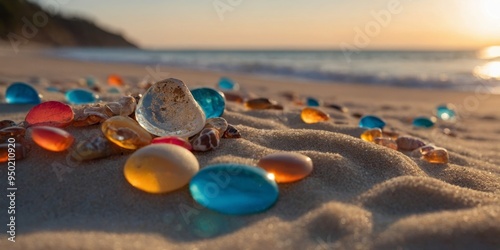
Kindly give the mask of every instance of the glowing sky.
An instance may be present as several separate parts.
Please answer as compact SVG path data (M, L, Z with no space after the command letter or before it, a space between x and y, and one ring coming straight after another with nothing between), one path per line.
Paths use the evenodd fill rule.
M356 45L356 38L361 39L355 30L361 30L367 36L362 42L363 49L448 49L475 48L491 45L500 44L500 0L355 0L193 0L40 0L36 0L44 5L60 8L64 13L77 14L94 20L99 24L111 30L120 32L130 40L142 47L153 48L288 48L340 48L342 44ZM390 10L395 10L382 26L371 12L388 14ZM214 4L221 8L228 7L227 11L217 11ZM371 34L363 31L368 27Z

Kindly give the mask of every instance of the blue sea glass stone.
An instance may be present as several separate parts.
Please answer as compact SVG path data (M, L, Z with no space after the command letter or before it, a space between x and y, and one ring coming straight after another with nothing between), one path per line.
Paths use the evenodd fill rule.
M445 104L446 105L439 105L436 109L436 113L437 117L443 120L452 120L456 118L456 112L453 106Z
M191 90L191 92L194 98L203 110L207 119L209 118L220 117L223 113L225 109L225 99L222 93L214 89L210 88L202 87L204 88L199 88Z
M67 92L66 93L66 99L69 103L74 104L83 104L92 103L96 102L97 98L97 97L93 92L83 89L74 89Z
M276 182L261 168L243 165L233 164L219 164L209 166L204 168L195 175L191 180L189 186L191 194L194 200L203 206L221 213L237 215L251 214L263 211L271 207L277 200L279 192Z
M89 76L85 78L85 82L88 88L92 88L96 87L97 84L95 78L91 77L93 76Z
M306 105L312 107L316 107L320 106L320 102L316 99L311 97L308 97L306 100Z
M218 88L222 90L237 90L239 89L239 85L231 79L227 77L221 77L218 84Z
M367 116L362 117L359 123L359 127L364 128L370 129L377 128L383 129L385 127L386 123L380 118L376 116L371 115L367 115Z
M115 87L112 87L108 89L107 92L113 94L119 94L120 92L120 90L119 89Z
M5 94L5 98L7 103L12 104L37 104L41 103L41 98L38 92L30 85L25 83L19 82L15 82L8 87Z
M434 126L435 122L432 118L426 117L418 117L414 119L412 123L414 127L419 128L429 128Z

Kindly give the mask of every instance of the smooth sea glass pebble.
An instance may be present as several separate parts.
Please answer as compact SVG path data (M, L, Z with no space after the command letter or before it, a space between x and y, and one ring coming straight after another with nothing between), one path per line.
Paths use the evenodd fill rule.
M221 77L218 83L218 88L222 90L237 90L239 89L239 85L231 79L227 77Z
M84 140L77 143L76 147L71 151L71 156L75 159L79 161L84 161L102 158L110 156L122 152L121 148L120 148L101 135L97 136L94 136L90 138Z
M138 104L135 112L135 116L140 125L152 134L159 136L177 136L185 138L195 135L203 129L206 120L205 115L202 109L194 99L191 93L183 82L176 79L171 78L156 83L148 90L144 94Z
M283 183L294 182L303 179L311 173L313 169L313 164L311 159L307 156L298 153L288 152L284 152L280 153L276 153L268 155L260 159L257 165L265 170L270 174L274 175L274 178L277 183Z
M101 129L106 138L117 145L124 148L129 149L135 149L143 147L150 144L152 140L151 135L139 125L136 121L128 117L122 116L115 116L106 120L102 125Z
M50 86L48 87L46 87L45 90L49 92L53 92L56 93L60 92L60 89L56 87Z
M398 149L398 146L396 142L390 138L382 137L378 137L374 139L374 143L391 149L396 150Z
M238 129L236 129L233 125L229 124L226 130L223 134L222 138L241 138L241 134Z
M220 117L223 113L225 109L225 100L223 94L216 90L211 88L199 88L191 90L191 93L196 101L200 105L204 112L207 119L209 118Z
M310 124L322 122L327 121L330 119L329 115L320 110L319 109L306 107L301 112L301 119L306 123Z
M447 150L443 148L436 148L422 155L422 158L426 161L430 163L442 164L450 162L449 161L449 156Z
M112 75L109 75L107 81L109 85L116 86L122 86L124 83L123 79L118 75L114 74L110 74Z
M308 97L307 99L306 97L306 105L310 107L316 107L320 106L320 101L312 97Z
M241 103L245 102L244 101L244 99L240 94L232 92L226 92L228 91L224 92L223 93L226 100L227 101Z
M27 156L27 149L20 143L13 143L15 144L9 143L4 143L0 144L0 163L9 161L9 159L21 160ZM9 151L10 148L10 152ZM10 153L10 157L9 156Z
M271 207L277 200L279 193L277 185L272 176L261 168L243 165L233 164L219 164L208 166L199 171L190 181L189 188L192 196L194 200L203 206L221 213L237 215L251 214L263 211Z
M88 90L82 89L74 89L67 92L66 92L65 96L67 101L71 104L84 104L93 103L97 101L98 96L92 92Z
M144 147L138 150L131 155L126 162L124 169L124 175L126 179L132 186L149 193L163 193L172 191L180 188L186 185L190 180L199 170L199 164L197 159L189 150L175 145L163 144L155 144Z
M412 151L421 147L423 147L426 143L422 140L418 138L409 136L401 136L396 139L396 142L398 146L398 149L403 150Z
M359 123L359 127L364 128L370 129L374 128L378 128L382 129L385 127L386 123L380 118L376 116L371 115L367 115L362 117Z
M34 142L41 147L47 150L52 151L58 152L63 151L67 149L72 145L74 141L74 137L66 131L59 128L46 126L37 126L31 128L31 136Z
M429 128L433 127L435 123L435 119L433 119L429 117L418 117L413 120L412 125L417 128Z
M58 127L62 128L68 126L72 123L74 117L74 113L72 109L69 105L56 101L48 101L37 105L30 110L26 116L25 121L31 126L49 126Z
M445 104L441 105L440 104L437 108L436 106L436 113L437 117L443 120L452 120L456 118L456 112L454 106L450 104Z
M190 140L193 147L193 150L203 152L215 149L216 148L220 145L220 136L218 131L214 128L204 128L200 133L195 136Z
M247 100L244 104L244 106L249 109L256 110L274 109L281 110L284 108L275 101L271 100L270 100L267 98L255 98L257 99L253 99Z
M7 103L12 104L37 104L41 103L41 96L32 86L25 83L19 82L15 82L8 87L5 94L5 98Z
M193 148L190 142L182 138L174 136L167 136L163 137L158 137L153 139L151 143L154 144L170 144L180 146L187 149L191 151L193 150Z
M380 137L382 137L382 130L379 128L375 128L373 129L369 129L363 132L360 137L363 140L369 142L374 142L375 138Z

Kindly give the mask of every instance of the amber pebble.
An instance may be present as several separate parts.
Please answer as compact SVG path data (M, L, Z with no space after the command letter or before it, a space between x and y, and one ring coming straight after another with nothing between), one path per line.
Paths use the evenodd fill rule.
M46 126L37 126L31 128L31 136L34 142L41 147L48 150L58 152L63 151L67 149L71 146L74 141L74 137L66 131L59 128Z
M206 120L205 128L212 128L216 129L219 133L220 136L222 136L225 131L226 131L228 127L228 123L227 122L224 118L220 117L216 117L214 118L210 118Z
M27 155L27 148L22 145L24 144L18 143L13 143L15 144L9 143L3 143L1 144L0 145L0 162L7 162L7 161L15 159L16 160L20 160L26 157ZM11 150L10 154L10 158L9 155L9 149Z
M120 148L108 140L104 136L100 135L99 136L95 136L79 142L74 149L71 150L71 156L75 159L79 161L83 161L97 159L107 157L122 152Z
M275 101L270 100L267 98L257 98L255 99L251 99L246 101L244 105L245 105L246 108L254 110L274 109L282 110L284 108Z
M382 137L382 130L379 128L375 128L373 129L369 129L363 132L360 137L363 140L369 142L374 142L374 139L378 137Z
M418 138L409 136L401 136L396 139L396 140L398 147L401 150L413 151L414 150L422 147L427 144L422 140Z
M159 194L172 191L180 188L186 185L199 170L199 164L197 159L189 150L175 145L163 144L154 144L142 148L138 150L129 157L125 164L124 171L124 175L127 181L134 187L146 192Z
M150 144L152 139L151 135L145 130L134 120L128 117L120 116L115 116L110 118L103 123L101 128L103 133L106 137L108 139L117 145L124 148L129 149L136 149Z
M363 114L356 112L352 114L352 117L356 118L360 118L363 117Z
M431 163L436 163L441 164L448 163L449 161L449 156L447 150L443 148L435 148L427 153L422 155L422 158L428 162Z
M118 86L122 86L124 84L123 80L120 76L115 74L111 74L110 76L109 74L107 81L109 85Z
M308 157L304 155L298 153L288 152L277 153L268 155L260 159L257 165L266 170L270 174L274 175L275 181L279 183L284 183L297 181L303 179L311 173L313 169L313 165L312 160Z
M236 102L238 103L242 103L244 102L244 98L239 94L230 92L223 92L223 93L225 97L226 101Z
M16 126L16 123L14 121L8 120L3 120L1 121L0 122L0 129L3 129L4 128Z
M374 143L375 143L382 146L396 150L398 149L398 146L396 142L390 138L382 137L378 137L374 139Z
M220 143L220 137L219 133L216 129L212 128L204 128L200 133L196 135L190 140L193 147L193 150L198 151L204 152L207 151L214 149L218 147Z
M241 134L238 129L236 129L233 125L229 124L226 130L223 134L222 138L241 138Z
M17 140L24 138L25 136L26 129L24 127L16 126L12 126L14 127L9 127L1 129L0 132L0 143L7 141L9 138L13 138Z
M64 103L56 101L49 101L38 104L30 110L26 116L25 120L29 125L34 126L50 126L62 128L70 125L73 120L74 116L74 112L70 106Z
M304 122L309 124L327 121L329 120L329 115L318 109L314 108L307 107L303 109L301 113L301 118Z

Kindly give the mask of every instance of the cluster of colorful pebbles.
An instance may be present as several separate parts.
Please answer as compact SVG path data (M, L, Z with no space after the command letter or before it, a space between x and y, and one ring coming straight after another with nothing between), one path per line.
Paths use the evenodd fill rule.
M16 157L20 160L28 155L30 142L25 138L28 130L32 141L45 150L56 152L68 151L73 158L79 161L94 160L125 152L132 152L124 166L124 178L133 186L145 192L159 194L173 191L189 184L189 189L195 201L208 208L225 214L249 214L266 210L276 202L279 194L277 183L295 182L304 178L312 172L313 165L310 158L302 154L286 152L272 154L265 156L254 166L229 163L206 166L201 169L194 153L213 150L219 147L223 138L240 138L241 134L236 127L230 124L220 116L224 113L226 99L223 92L210 88L188 89L182 81L175 79L167 79L153 84L140 96L123 96L115 102L99 102L94 92L84 89L69 90L66 94L66 99L71 105L56 101L41 102L41 97L33 87L24 83L15 83L9 86L6 92L6 102L13 104L37 104L28 113L24 121L18 124L12 121L5 120L0 122L0 163L8 160L8 144L13 137L16 142ZM64 127L83 127L100 124L102 134L77 141ZM262 99L249 102L245 105L282 109L274 102ZM235 90L239 86L228 78L222 78L218 88ZM110 76L109 85L123 85L123 80L118 76Z

